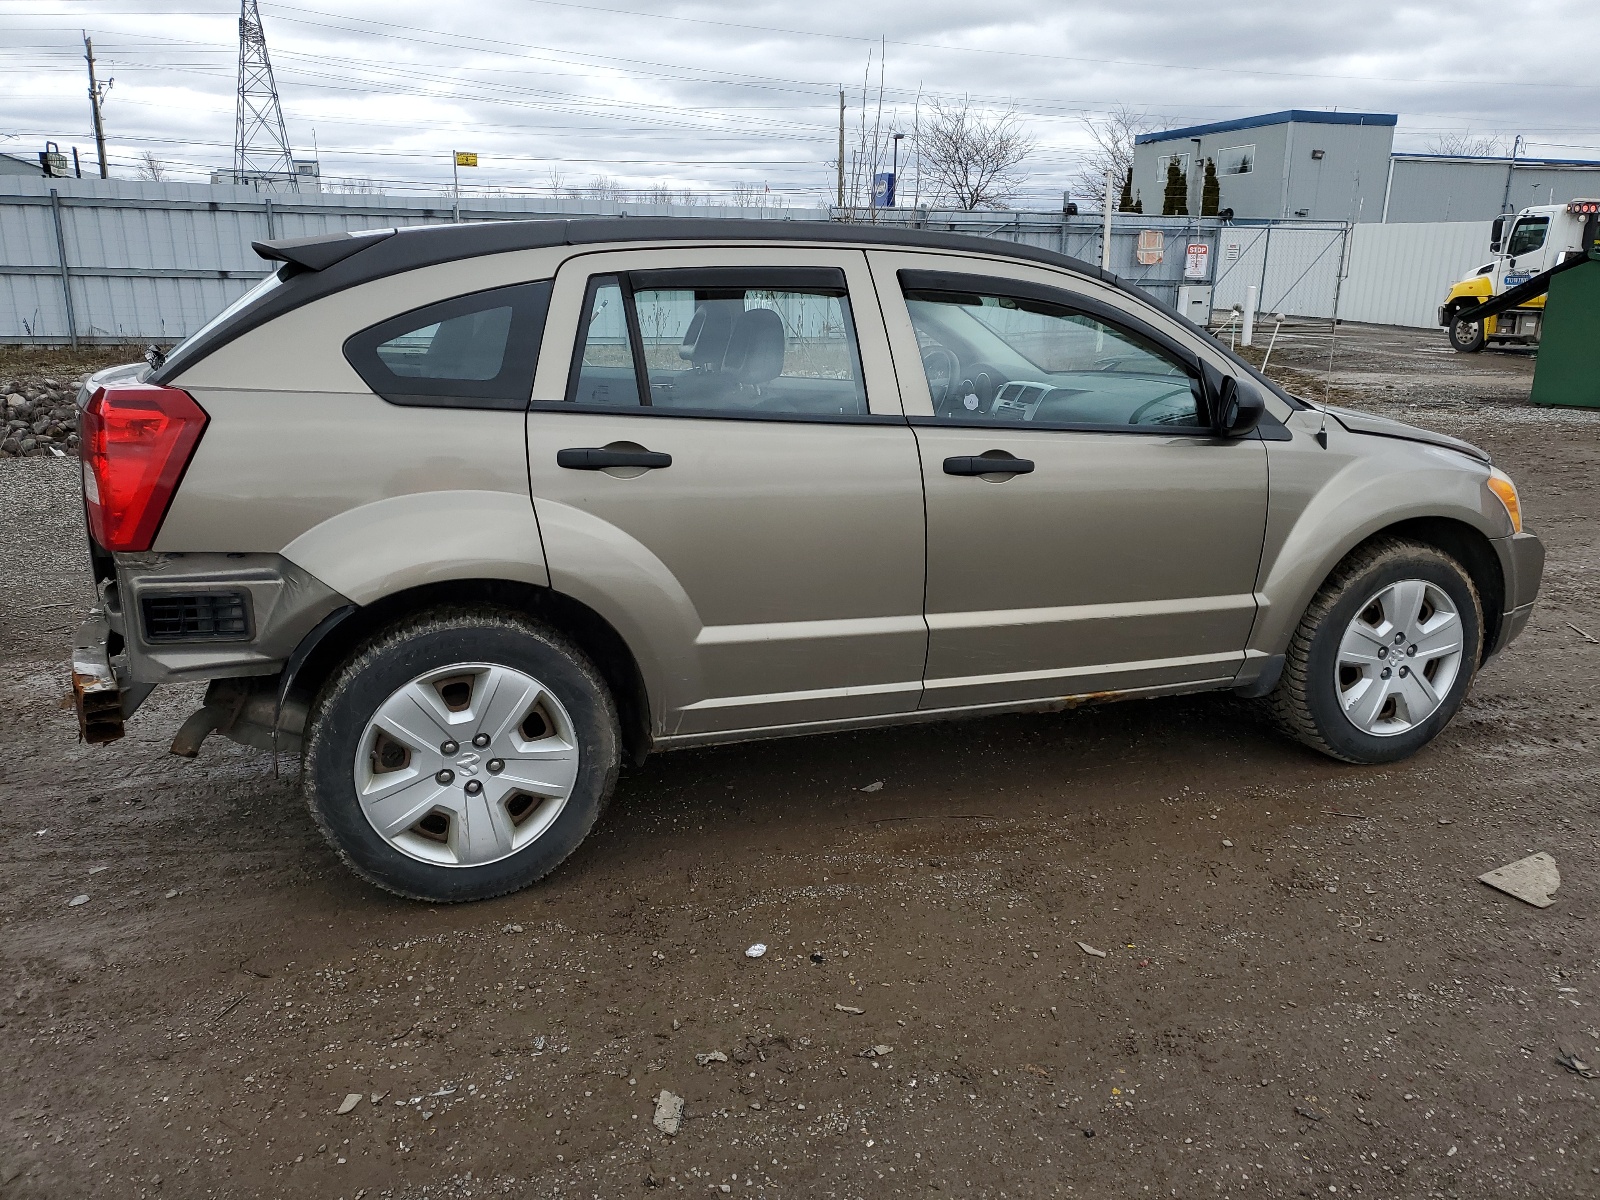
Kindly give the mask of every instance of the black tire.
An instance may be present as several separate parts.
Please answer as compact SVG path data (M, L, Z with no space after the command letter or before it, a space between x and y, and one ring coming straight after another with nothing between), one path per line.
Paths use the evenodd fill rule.
M1484 349L1487 341L1482 321L1468 322L1460 320L1456 311L1451 313L1448 335L1452 348L1461 353L1475 353Z
M1454 716L1468 692L1480 663L1483 641L1482 605L1471 579L1457 561L1431 546L1383 537L1358 548L1340 564L1313 599L1290 641L1283 676L1265 705L1280 728L1308 746L1341 761L1362 764L1389 763L1409 757L1434 738ZM1346 716L1339 697L1339 646L1345 632L1371 598L1388 585L1411 579L1434 583L1448 595L1461 619L1463 639L1461 661L1454 680L1435 712L1406 731L1381 737L1361 729Z
M406 898L441 903L481 900L523 889L547 875L573 852L598 820L614 788L621 758L617 710L600 674L579 648L555 631L515 612L492 609L440 609L426 612L381 632L357 649L322 688L309 710L302 776L305 798L314 821L347 866L366 881ZM498 861L474 866L438 865L404 854L378 833L361 809L354 772L368 722L387 699L420 675L458 663L483 663L513 668L533 677L555 697L569 718L579 753L576 780L562 808L541 835Z

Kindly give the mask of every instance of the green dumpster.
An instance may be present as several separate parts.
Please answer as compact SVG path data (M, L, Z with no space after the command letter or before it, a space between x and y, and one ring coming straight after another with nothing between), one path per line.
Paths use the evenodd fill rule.
M1551 279L1546 301L1532 395L1534 404L1600 408L1600 261L1592 260L1595 252L1591 245L1590 260Z
M1581 251L1567 252L1556 266L1539 274L1476 307L1459 314L1458 320L1478 321L1546 295L1532 398L1533 404L1600 408L1600 213L1592 212L1592 202L1573 202L1584 204L1589 212L1582 235Z

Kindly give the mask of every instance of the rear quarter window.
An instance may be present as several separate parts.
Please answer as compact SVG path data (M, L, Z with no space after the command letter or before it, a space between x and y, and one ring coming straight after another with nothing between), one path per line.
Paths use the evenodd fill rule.
M524 409L528 404L550 297L551 280L471 293L419 308L376 324L348 338L344 346L345 357L367 385L381 398L398 405L467 408Z

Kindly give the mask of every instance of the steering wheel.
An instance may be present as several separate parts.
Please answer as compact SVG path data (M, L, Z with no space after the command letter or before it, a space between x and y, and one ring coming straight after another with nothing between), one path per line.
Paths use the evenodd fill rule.
M931 399L936 412L950 399L951 390L960 372L960 362L955 354L943 346L931 345L923 349L921 355Z
M998 391L1007 380L1006 376L991 364L979 361L970 364L951 385L946 407L950 415L959 417L970 414L987 414ZM969 396L976 397L976 406L968 407L967 400Z
M1128 422L1131 426L1141 423L1140 419L1147 411L1179 394L1191 394L1187 388L1175 388L1167 392L1163 393L1140 405L1130 416Z

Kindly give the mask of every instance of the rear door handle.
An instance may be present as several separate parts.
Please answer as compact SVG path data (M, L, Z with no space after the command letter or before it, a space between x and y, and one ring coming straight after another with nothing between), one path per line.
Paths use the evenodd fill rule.
M1009 457L1002 458L981 456L954 456L944 459L943 469L946 474L956 476L976 476L988 474L1024 474L1033 472L1036 466L1032 460Z
M670 454L645 450L624 450L592 447L588 448L570 448L559 450L556 459L558 467L576 470L601 470L617 467L635 467L651 469L669 468L673 462Z

